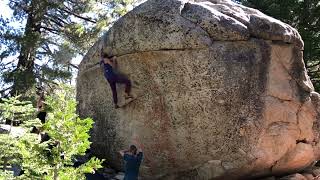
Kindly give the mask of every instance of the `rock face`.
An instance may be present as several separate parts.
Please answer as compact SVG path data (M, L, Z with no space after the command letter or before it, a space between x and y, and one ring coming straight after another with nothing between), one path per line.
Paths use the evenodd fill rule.
M288 25L265 15L256 10L239 5L227 0L198 0L194 1L172 0L149 0L134 9L116 22L112 28L92 47L81 62L77 82L77 98L79 102L78 110L81 116L94 118L95 122L92 132L92 149L95 154L106 159L108 163L120 169L122 165L118 151L128 147L132 136L136 135L144 145L145 157L140 170L142 179L235 179L272 175L279 175L298 171L309 166L320 157L319 151L319 95L315 92L306 72L302 55L303 43L297 31ZM119 71L129 77L133 84L133 94L137 96L136 100L118 110L113 108L111 90L98 65L101 47L107 53L118 56ZM118 86L118 95L122 101L124 86Z

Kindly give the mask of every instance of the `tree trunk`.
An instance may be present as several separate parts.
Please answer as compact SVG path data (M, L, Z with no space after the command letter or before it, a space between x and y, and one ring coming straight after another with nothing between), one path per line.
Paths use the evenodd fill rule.
M7 161L8 163L7 157L4 157L3 161L4 161L3 167L3 171L6 171L7 169Z
M13 72L13 86L10 94L13 96L19 94L23 94L33 86L36 82L35 78L34 69L34 62L36 58L36 52L40 44L41 38L40 26L47 9L47 2L42 0L32 0L32 1L28 10L28 14L27 21L23 38L21 43L20 54L18 58L18 62L17 67Z
M57 166L59 165L56 165L54 169L54 177L53 178L54 180L58 180L58 170Z

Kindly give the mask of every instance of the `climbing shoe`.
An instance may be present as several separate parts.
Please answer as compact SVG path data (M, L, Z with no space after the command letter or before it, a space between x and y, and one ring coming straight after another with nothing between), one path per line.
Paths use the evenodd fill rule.
M125 99L129 99L134 97L133 96L129 94L127 95L125 95Z

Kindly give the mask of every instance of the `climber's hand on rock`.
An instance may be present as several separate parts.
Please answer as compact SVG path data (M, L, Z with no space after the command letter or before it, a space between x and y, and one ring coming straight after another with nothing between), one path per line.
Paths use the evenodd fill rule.
M116 56L113 56L112 59L114 69L115 68L117 68L117 63Z
M138 137L135 133L135 135L133 135L132 142L132 144L136 145L138 150L138 152L142 152L143 146L138 139Z
M128 150L120 150L119 152L122 157L123 157L126 152L128 152Z
M124 156L124 150L120 150L119 152L121 156Z
M139 144L138 137L135 133L132 138L132 144L137 145L135 146L139 146Z

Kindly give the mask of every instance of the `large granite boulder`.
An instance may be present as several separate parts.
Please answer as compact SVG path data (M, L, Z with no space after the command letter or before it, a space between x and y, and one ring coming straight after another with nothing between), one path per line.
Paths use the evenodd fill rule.
M141 176L145 179L235 179L292 173L307 167L320 157L319 144L319 96L314 90L305 69L302 55L303 43L299 34L295 29L254 9L248 8L228 0L149 0L134 9L116 22L113 26L88 52L81 63L77 80L77 98L79 102L78 111L82 117L90 116L96 121L92 130L92 151L100 157L106 158L108 163L119 169L123 166L121 159L117 152L122 149L127 148L133 135L137 136L144 145L145 156L141 168ZM114 109L110 88L98 64L101 48L107 53L118 56L119 71L129 77L133 84L133 94L137 96L136 100L119 109ZM120 100L123 101L123 86L118 86Z

